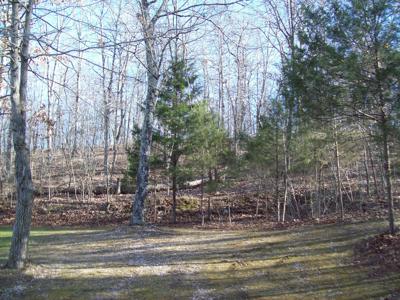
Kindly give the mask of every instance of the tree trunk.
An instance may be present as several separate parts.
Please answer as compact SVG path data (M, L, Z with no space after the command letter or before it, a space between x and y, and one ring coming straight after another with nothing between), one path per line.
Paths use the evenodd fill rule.
M386 195L388 203L388 212L389 228L390 234L394 234L395 232L394 211L393 206L392 183L391 165L389 152L388 137L388 127L387 120L384 116L382 123L381 128L382 126L383 147L384 169L384 174L386 182Z
M211 220L212 211L211 210L211 196L208 196L207 209L207 221L210 222Z
M175 225L177 221L176 213L177 201L176 202L177 186L177 181L176 170L177 164L174 160L173 162L173 167L172 165L173 170L172 179L172 196L173 200L172 211L172 221Z
M378 186L376 173L374 159L373 161L372 151L370 147L369 143L367 143L367 149L369 156L370 163L373 177L375 191L375 195L379 198L378 199L380 198L379 190Z
M282 212L282 216L281 221L285 223L286 215L286 208L288 201L288 196L289 198L288 191L288 183L289 163L289 156L288 149L289 143L287 139L288 139L288 135L285 136L287 137L284 136L284 174L283 178L284 194L283 207ZM286 132L289 132L288 128Z
M225 115L224 98L224 84L225 78L224 78L223 51L223 39L222 34L221 32L218 36L219 40L218 57L218 111L219 115L218 124L220 128L223 128L225 124L225 118L224 113Z
M17 199L16 214L7 267L20 269L24 267L26 262L28 250L28 243L30 231L33 197L33 189L30 165L30 156L29 145L26 144L26 112L27 88L27 81L29 58L29 45L31 20L33 5L33 0L29 0L26 8L25 15L23 36L20 55L18 52L18 42L19 4L16 0L12 2L12 29L11 66L11 98L12 112L11 121L13 133L13 140L15 152L15 172ZM22 61L19 68L19 60Z
M335 119L334 130L334 146L335 146L334 150L335 160L336 170L337 190L337 197L339 197L340 213L341 219L343 222L344 218L344 206L343 202L342 185L340 167L340 157L338 141L337 136L337 130L336 121Z
M367 149L365 145L364 148L364 158L363 162L365 171L366 183L366 190L367 196L369 199L370 195L370 180L369 175L368 162L368 158Z
M202 226L204 226L205 222L205 217L203 204L204 202L204 176L202 173L201 184L201 197L200 206L202 221Z
M103 95L104 117L103 115L104 152L103 163L104 177L106 189L106 199L107 205L109 202L109 187L110 183L109 168L109 151L110 121L111 109L110 109L112 98L112 89L114 81L114 72L116 56L117 49L116 42L116 38L114 38L114 46L112 54L111 66L110 71L110 75L107 87L107 89L105 85L106 77L106 71L105 50L106 49L102 48L102 73ZM115 30L119 30L117 24Z
M316 150L314 151L315 163L315 203L317 203L317 213L318 219L320 216L320 169L319 164L317 159ZM311 217L314 218L314 205L311 201ZM312 195L311 198L312 200Z
M147 80L147 93L145 101L144 116L141 132L140 141L140 145L139 164L137 174L137 188L133 203L133 211L131 221L131 225L139 225L144 223L143 211L144 207L144 202L146 198L149 172L149 162L150 148L152 136L152 131L154 108L158 93L157 88L159 80L159 64L161 57L157 58L155 47L155 38L154 27L163 7L167 5L167 0L164 0L154 16L150 19L149 10L149 5L154 2L149 2L146 0L141 0L141 10L142 12L140 16L145 44L146 54Z
M279 189L279 143L278 145L279 138L279 134L278 125L276 122L275 133L275 195L277 206L277 221L280 222L280 208Z

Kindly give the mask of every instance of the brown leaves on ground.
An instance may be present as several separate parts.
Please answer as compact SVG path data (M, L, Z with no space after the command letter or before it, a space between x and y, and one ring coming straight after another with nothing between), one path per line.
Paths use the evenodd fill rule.
M179 227L191 227L203 229L216 229L231 230L250 229L261 230L294 228L314 224L330 224L340 222L348 223L369 220L382 219L386 217L387 212L384 208L376 209L368 209L365 213L359 210L347 211L343 222L338 213L332 212L318 218L304 215L302 219L291 218L288 214L286 222L277 222L276 212L272 209L274 205L270 200L267 212L260 207L258 216L255 214L256 200L259 195L251 194L240 195L230 198L230 212L231 218L229 218L229 211L226 207L220 205L220 199L216 195L211 202L211 216L209 221L207 217L207 198L204 202L205 212L205 224L202 226L202 215L199 208L200 200L194 195L190 196L184 195L178 198L177 218ZM34 200L33 215L32 221L34 226L96 226L128 224L131 214L132 194L111 195L107 202L106 195L97 195L88 200L83 200L76 197L56 196L51 199L41 197ZM145 214L147 223L174 226L171 222L171 201L166 193L157 193L157 203L155 207L153 194L149 196L149 200L146 204ZM0 225L11 225L15 217L15 205L9 203L0 203Z
M55 197L50 200L43 198L38 198L34 200L32 223L33 226L71 226L84 225L84 226L120 224L127 223L130 215L131 199L131 195L122 195L110 197L108 205L105 195L93 197L90 201L83 201L70 198ZM14 222L15 214L15 206L6 205L0 206L0 225L10 225Z
M400 272L400 233L393 235L385 233L379 235L371 237L367 239L362 240L355 248L355 258L357 263L370 266L375 266L373 275L377 275L382 274L386 272Z

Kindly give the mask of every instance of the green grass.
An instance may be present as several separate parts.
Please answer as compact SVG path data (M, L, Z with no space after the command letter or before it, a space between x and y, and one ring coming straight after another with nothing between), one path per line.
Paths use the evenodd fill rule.
M10 238L12 233L10 228L0 227L0 263L4 263L10 243Z
M250 299L379 299L386 296L395 299L400 296L400 274L391 273L381 277L371 276L371 269L352 264L353 245L362 238L384 231L386 223L376 221L341 225L319 225L279 231L235 231L199 230L183 228L126 228L93 230L85 229L33 229L30 247L30 266L22 273L0 269L0 299ZM11 233L9 228L0 228L0 262L5 263Z
M69 234L73 234L77 233L77 229L72 229L68 228L64 229L60 228L56 229L44 228L36 228L32 230L30 235L31 239L31 244L35 245L37 243L41 241L40 237L45 237L45 241L48 238L57 239L57 236L62 235ZM12 231L12 227L6 226L0 226L0 265L5 264L7 258L10 245L11 241ZM78 229L80 233L89 232L96 232L96 230Z

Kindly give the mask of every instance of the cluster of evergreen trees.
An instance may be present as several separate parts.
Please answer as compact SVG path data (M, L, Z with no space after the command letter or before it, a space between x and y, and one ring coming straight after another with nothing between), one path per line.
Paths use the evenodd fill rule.
M226 148L227 136L225 131L218 126L218 119L210 110L206 100L200 98L201 90L196 81L197 77L193 65L186 60L176 58L171 63L165 74L155 110L156 122L158 126L154 126L152 143L154 149L151 162L154 167L162 167L170 179L172 190L172 221L176 224L177 193L179 184L195 176L204 178L209 171L217 167L220 159ZM129 150L129 162L128 175L133 179L136 175L138 164L138 147Z
M237 158L245 162L245 168L259 174L264 181L268 179L275 183L275 190L267 192L275 195L279 221L285 221L287 207L295 197L293 189L295 175L306 174L313 177L313 194L309 205L312 217L321 217L321 178L324 168L331 167L334 180L336 208L343 219L345 211L341 161L346 156L341 149L344 144L354 142L353 155L369 152L371 157L370 142L378 146L376 153L382 157L384 192L388 207L390 231L395 232L393 207L391 157L389 148L398 142L399 132L400 95L399 4L393 0L381 0L369 1L351 0L343 1L329 0L325 6L308 4L301 9L301 22L292 51L282 68L282 75L278 96L270 101L268 112L262 117L255 136L242 136L242 156ZM170 65L164 79L156 108L157 128L153 135L153 142L162 147L158 152L171 180L173 204L173 221L176 222L176 198L177 184L194 173L202 178L219 165L224 151L229 151L230 144L223 128L219 126L217 118L209 109L206 101L200 101L200 92L193 66L184 60L175 59ZM368 165L365 166L369 182ZM377 196L383 192L376 189ZM350 158L350 162L361 158ZM370 196L368 181L367 189Z
M333 140L336 165L336 176L338 193L340 200L341 212L343 217L343 205L340 166L340 154L338 143L340 136L346 135L354 141L363 136L373 140L378 146L382 155L384 184L389 213L390 233L395 231L394 223L390 145L398 141L399 128L398 123L400 100L400 53L399 35L400 29L399 2L390 0L363 1L357 0L339 1L328 1L325 6L315 6L308 5L302 9L302 26L298 33L298 45L294 50L290 59L285 65L283 87L287 98L293 99L299 123L296 129L299 133L306 128L312 130L314 137L319 133L323 133ZM313 141L316 150L321 147Z

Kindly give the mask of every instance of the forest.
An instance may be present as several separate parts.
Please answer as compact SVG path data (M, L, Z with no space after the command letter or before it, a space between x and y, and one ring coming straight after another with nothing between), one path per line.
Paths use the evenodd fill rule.
M396 0L2 0L0 4L0 299L400 299L400 20L400 3Z

